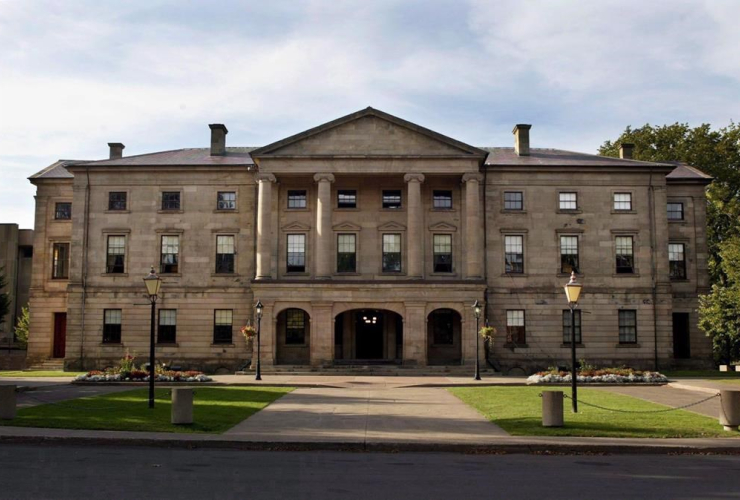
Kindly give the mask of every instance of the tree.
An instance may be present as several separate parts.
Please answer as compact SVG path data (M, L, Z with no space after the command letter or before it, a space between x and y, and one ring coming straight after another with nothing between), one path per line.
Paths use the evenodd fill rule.
M17 322L15 329L15 338L18 345L23 348L27 348L28 342L29 331L30 323L30 316L28 306L22 308L20 317L18 317Z
M10 307L10 295L6 292L2 292L4 293L0 293L0 326L5 322L5 316L9 313ZM5 271L4 267L0 267L0 290L4 289L7 285L7 281L5 275Z

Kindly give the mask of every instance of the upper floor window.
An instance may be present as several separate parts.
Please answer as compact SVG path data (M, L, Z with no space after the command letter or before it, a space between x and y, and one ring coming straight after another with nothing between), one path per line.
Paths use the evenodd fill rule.
M300 345L305 344L306 338L306 313L300 309L288 309L285 314L286 320L286 344L296 344Z
M401 272L401 234L384 234L382 242L382 272Z
M60 202L55 204L55 220L70 220L72 215L72 204L69 202Z
M357 208L357 194L356 190L338 190L338 208Z
M614 204L613 206L615 211L632 211L632 200L631 193L614 193Z
M339 234L337 237L337 272L356 272L356 234Z
M125 211L127 208L127 192L109 192L108 211Z
M236 210L236 192L217 192L217 210Z
M512 235L510 236L505 236L504 242L505 248L505 273L524 273L523 262L523 236L519 235Z
M52 260L52 279L69 279L69 253L70 243L53 243Z
M526 345L525 314L525 310L506 310L507 343L511 344L522 345Z
M452 191L448 190L433 190L433 209L452 209L453 204L452 201Z
M578 210L577 197L577 192L559 192L559 210Z
M615 241L616 251L616 270L617 274L629 274L634 273L633 236L618 236Z
M679 202L672 202L667 204L667 216L668 220L684 220L684 204Z
M400 190L384 190L382 193L382 207L385 209L401 209L401 197L402 195Z
M562 310L563 341L563 344L570 344L572 332L571 319L571 310ZM575 326L575 334L576 344L582 344L581 329L581 310L574 310L573 314Z
M173 309L159 309L158 334L157 343L176 343L177 319L177 310Z
M519 211L523 210L523 192L517 191L508 191L504 193L504 209L507 210Z
M636 317L636 310L618 310L619 332L619 344L633 344L637 342Z
M181 206L181 192L162 192L162 210L180 210Z
M579 273L579 259L578 236L561 236L560 239L561 273L568 274L572 272Z
M670 279L686 279L687 275L686 269L685 250L685 245L681 243L671 243L669 246L669 259Z
M120 274L125 272L125 236L108 236L107 241L107 250L106 273L111 274Z
M215 272L221 274L233 274L235 271L235 237L232 235L218 235L216 238L216 267Z
M233 320L233 310L229 309L227 310L214 310L214 319L213 342L215 344L232 344Z
M288 190L288 209L303 209L307 208L307 194L306 190Z
M305 266L306 248L305 241L306 239L305 234L289 234L287 237L287 265L286 269L288 273L295 272L305 272L306 268Z
M122 309L105 309L104 312L103 339L103 343L113 343L117 344L121 343Z
M437 234L433 236L433 253L434 273L452 273L452 235L448 234Z
M161 239L160 273L179 273L179 235L163 235Z

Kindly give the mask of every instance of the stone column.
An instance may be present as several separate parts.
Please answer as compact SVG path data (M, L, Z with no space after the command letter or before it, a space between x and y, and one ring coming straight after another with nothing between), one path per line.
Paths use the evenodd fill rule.
M408 248L407 259L407 276L410 278L421 278L423 275L423 265L424 261L423 250L423 240L424 236L423 223L423 211L421 197L421 185L426 177L422 174L405 174L404 179L408 186L407 205L407 244Z
M256 268L255 279L267 279L271 278L271 227L272 203L272 186L276 181L274 174L257 174L256 179L258 183L258 198L257 231Z
M463 175L462 181L465 185L465 211L466 215L465 224L466 277L475 279L483 277L483 252L482 243L483 239L481 222L480 191L480 183L484 177L478 173L468 173Z
M425 366L427 363L427 327L425 309L425 303L412 303L406 302L403 329L403 364L408 365Z
M332 209L331 196L331 185L334 181L334 175L327 173L319 173L314 175L314 181L318 183L318 191L316 217L316 255L315 259L316 267L314 277L321 279L327 279L331 277L333 260L331 249L332 242L331 213Z
M332 303L328 302L314 302L312 305L312 312L310 336L310 364L313 366L320 366L332 364L334 356L334 338L332 310Z

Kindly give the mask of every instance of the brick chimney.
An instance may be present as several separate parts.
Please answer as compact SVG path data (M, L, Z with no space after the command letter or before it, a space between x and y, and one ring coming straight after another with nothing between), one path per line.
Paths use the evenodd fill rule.
M522 156L528 156L530 153L530 145L529 132L531 128L531 124L516 124L513 130L513 133L515 137L515 151L517 155Z
M622 143L619 147L619 155L621 159L633 159L634 144L630 143Z
M109 149L110 147L109 159L113 160L114 159L118 159L122 158L123 149L125 148L124 144L120 143L108 143Z
M226 134L228 134L228 130L224 124L209 124L211 131L211 137L210 156L221 156L225 154L226 150Z

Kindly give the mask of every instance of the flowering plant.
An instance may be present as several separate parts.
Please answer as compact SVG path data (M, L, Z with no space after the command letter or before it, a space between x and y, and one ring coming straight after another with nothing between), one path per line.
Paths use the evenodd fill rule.
M497 331L495 327L489 326L484 326L479 330L479 334L485 339L492 339L496 333Z
M257 332L255 327L250 324L248 324L241 328L240 332L245 338L248 341L252 340L256 335Z

